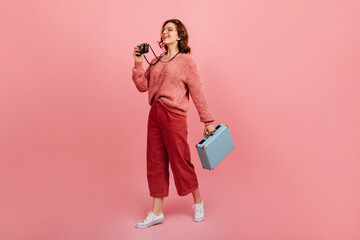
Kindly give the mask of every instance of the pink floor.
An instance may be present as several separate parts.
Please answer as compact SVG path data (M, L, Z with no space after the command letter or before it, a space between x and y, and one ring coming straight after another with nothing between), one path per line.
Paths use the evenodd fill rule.
M116 151L118 155L104 154L88 145L89 153L81 152L72 157L53 154L51 149L42 152L48 157L21 157L2 161L1 182L2 193L0 227L1 239L89 239L197 239L328 239L358 239L359 233L359 199L357 163L349 158L340 162L329 154L321 151L322 157L310 157L298 152L287 156L277 155L271 150L246 156L240 152L243 139L237 138L234 130L236 149L212 172L202 169L196 154L193 160L198 174L203 198L205 202L206 218L204 222L196 223L192 220L192 196L178 197L171 179L170 196L165 199L164 208L165 222L147 229L136 229L134 224L145 217L151 206L151 199L148 195L143 154L145 149L135 150L133 146ZM105 152L113 147L99 141L92 141ZM121 151L129 151L126 158L121 158ZM144 143L140 140L139 147Z

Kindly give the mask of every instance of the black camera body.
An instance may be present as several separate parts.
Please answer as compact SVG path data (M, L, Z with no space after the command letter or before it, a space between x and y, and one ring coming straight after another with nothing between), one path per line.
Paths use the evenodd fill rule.
M138 47L140 51L141 52L137 51L139 54L136 54L136 56L140 56L145 53L148 53L149 51L149 44L147 43L143 43L139 45L138 46Z

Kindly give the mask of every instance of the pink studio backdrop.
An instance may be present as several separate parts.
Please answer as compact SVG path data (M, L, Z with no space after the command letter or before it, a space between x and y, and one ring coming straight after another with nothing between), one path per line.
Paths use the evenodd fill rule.
M1 45L0 55L0 239L52 240L63 239L203 239L300 240L304 239L351 240L360 239L360 111L360 27L360 1L319 1L164 1L53 1L1 1L0 6ZM178 197L171 179L170 194L164 205L165 223L142 231L133 227L152 207L147 187L145 162L146 126L148 110L147 95L137 91L131 79L133 46L147 41L160 54L157 44L162 23L169 18L178 18L184 22L190 35L190 45L203 82L205 94L218 123L229 124L236 149L212 172L202 169L194 145L200 140L203 128L192 101L189 113L189 142L206 210L206 220L200 224L192 221L192 196ZM147 55L149 60L153 58L151 52Z

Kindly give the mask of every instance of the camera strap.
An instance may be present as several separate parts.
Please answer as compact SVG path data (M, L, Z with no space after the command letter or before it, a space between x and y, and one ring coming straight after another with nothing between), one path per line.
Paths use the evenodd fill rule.
M161 59L167 52L163 52L159 57L157 57L150 44L149 45L149 46L154 55L157 59L157 61L153 64L150 63L147 59L145 55L144 56L145 60L147 61L149 65L154 65L158 62L160 61L160 62L164 62L164 63L172 61L180 52L180 51L173 57L169 60L167 61L161 61Z

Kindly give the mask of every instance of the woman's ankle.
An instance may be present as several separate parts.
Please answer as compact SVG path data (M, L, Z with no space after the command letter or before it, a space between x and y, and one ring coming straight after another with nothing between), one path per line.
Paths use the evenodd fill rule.
M152 210L152 211L155 216L159 216L162 212L162 210L155 210L157 211Z

